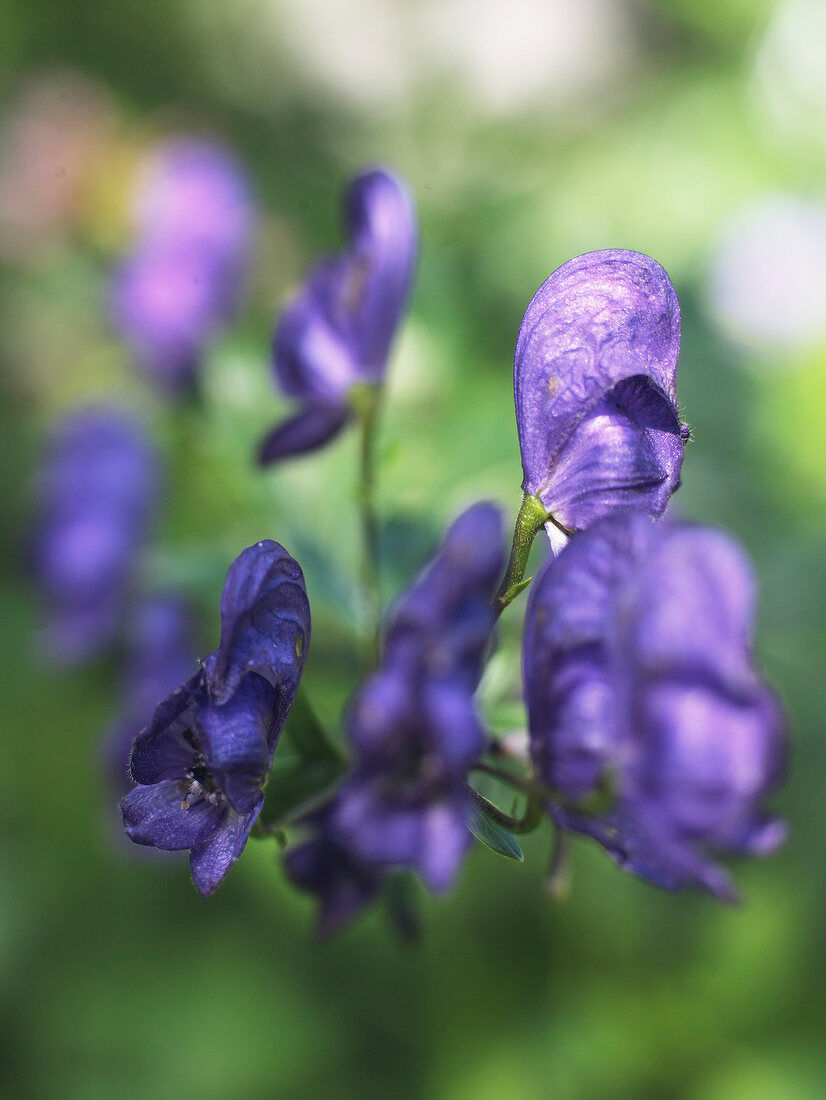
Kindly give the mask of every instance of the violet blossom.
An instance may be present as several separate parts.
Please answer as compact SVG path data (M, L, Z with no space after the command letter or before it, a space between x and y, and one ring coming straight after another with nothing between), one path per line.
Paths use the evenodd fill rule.
M659 516L678 485L688 427L680 422L676 393L676 375L680 338L680 312L676 293L664 269L648 256L624 250L605 250L580 256L563 265L541 286L527 308L519 331L514 360L514 394L526 494L538 497L557 525L570 531L585 528L604 515L631 507Z
M735 895L728 874L714 861L717 854L765 855L783 841L785 827L763 809L763 802L782 779L785 753L784 725L778 703L755 669L750 640L754 600L752 574L740 550L728 536L708 528L664 521L654 524L644 514L627 513L604 520L572 541L557 560L550 559L532 587L525 624L523 662L532 756L539 779L559 794L551 808L557 824L595 837L622 867L670 890L695 885L728 900ZM613 794L610 806L588 812L571 804L604 799L606 786Z
M219 647L205 658L199 671L159 704L148 726L138 735L131 753L130 774L137 786L123 800L123 815L125 830L132 841L166 850L189 850L193 883L204 897L214 892L241 853L264 802L263 787L272 764L273 755L301 678L310 637L310 612L301 568L280 544L267 539L243 551L229 569L221 601L221 639Z
M165 142L153 155L138 186L134 216L136 234L132 250L113 277L111 312L114 325L133 350L139 367L172 393L191 387L208 346L236 310L248 260L254 207L241 166L227 150L206 141L180 138Z
M42 634L44 648L57 659L69 662L81 661L99 652L117 634L141 549L147 535L158 491L158 466L156 453L139 424L125 412L113 408L99 407L68 413L53 429L38 479L32 567L46 606L46 624Z
M450 527L435 558L399 603L390 619L381 666L355 695L345 726L355 766L326 813L313 823L316 836L288 857L288 870L296 884L320 895L323 928L336 928L372 897L380 882L376 872L403 867L417 870L429 888L438 892L450 887L473 840L467 828L467 771L484 749L484 734L473 699L494 620L491 599L503 562L501 515L494 505L480 502L466 511Z
M405 185L384 169L374 169L357 176L348 187L344 201L344 217L349 239L347 250L321 261L281 316L274 337L274 374L282 393L299 401L299 411L277 426L262 443L258 459L263 465L319 448L342 430L352 416L349 395L353 385L380 385L385 374L390 347L408 299L416 256L417 230L414 206Z

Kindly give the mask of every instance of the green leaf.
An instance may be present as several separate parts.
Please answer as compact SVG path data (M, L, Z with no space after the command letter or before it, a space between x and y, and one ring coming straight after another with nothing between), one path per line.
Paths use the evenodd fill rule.
M469 813L467 823L469 829L475 837L493 851L504 857L521 862L525 859L517 840L512 833L486 815L481 807L476 804L472 804Z
M529 577L511 585L502 597L503 604L508 605L520 595L531 583L533 577Z

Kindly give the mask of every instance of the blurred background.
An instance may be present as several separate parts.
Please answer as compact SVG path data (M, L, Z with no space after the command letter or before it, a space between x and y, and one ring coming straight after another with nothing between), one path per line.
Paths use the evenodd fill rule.
M826 401L826 4L818 0L406 0L148 0L138 5L0 0L0 278L2 609L0 1008L4 1096L25 1098L332 1097L559 1100L817 1100L824 1096L826 741L821 736L826 630L826 469L822 412ZM354 170L379 161L407 178L420 212L421 256L411 309L393 355L379 452L387 597L410 580L453 513L483 495L516 514L521 476L511 394L512 349L525 305L550 271L577 253L614 246L650 253L671 273L683 307L680 401L693 430L675 510L732 529L752 554L761 582L758 654L788 708L794 743L790 780L778 803L792 826L789 845L769 861L736 868L747 903L731 910L700 896L668 896L619 873L586 841L575 843L570 896L552 903L541 888L550 836L531 837L521 866L474 848L456 891L439 901L422 898L424 933L417 946L400 942L380 907L323 947L312 940L312 902L287 888L274 844L254 841L217 895L205 903L190 885L184 857L148 858L121 838L108 744L123 708L124 642L75 667L55 663L40 644L47 612L30 577L30 535L45 437L65 412L100 400L129 408L160 453L162 496L138 569L148 584L182 592L197 614L195 657L218 644L218 600L225 570L244 545L272 536L302 560L313 609L313 644L304 682L331 727L359 672L352 639L357 613L356 440L350 432L325 451L262 473L252 462L261 435L289 409L269 379L269 340L278 308L319 254L340 247L339 192ZM187 133L232 149L249 181L253 244L241 303L204 349L197 399L173 401L136 367L134 351L109 317L112 275L135 244L133 209L142 166L159 140ZM490 721L497 730L519 729L518 646L524 599L503 617L503 645L483 688ZM311 495L328 506L310 520L301 502Z

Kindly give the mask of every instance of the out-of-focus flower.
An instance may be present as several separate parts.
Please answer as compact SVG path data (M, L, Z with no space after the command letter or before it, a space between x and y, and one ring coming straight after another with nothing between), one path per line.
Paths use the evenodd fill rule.
M253 216L252 200L240 165L225 149L195 139L176 139L164 144L152 157L138 184L134 215L136 237L134 249L114 275L111 306L113 324L132 347L140 366L170 391L183 390L193 382L207 347L237 307L248 257Z
M108 408L95 408L72 413L55 425L39 477L33 551L34 573L46 603L48 620L42 636L45 650L57 659L73 662L89 657L111 641L118 629L137 559L148 531L158 489L157 456L139 425L124 412Z
M267 539L243 551L230 568L221 598L221 646L205 658L200 671L159 704L149 725L137 736L130 759L130 776L138 785L123 799L123 816L126 833L134 842L166 850L189 850L193 883L204 897L214 892L241 853L264 801L262 786L271 767L274 751L300 681L310 637L310 612L301 568L280 544Z
M735 895L727 873L713 861L715 853L764 855L783 841L785 827L763 811L762 801L781 781L784 757L784 726L778 703L756 672L749 643L754 597L751 569L738 548L728 537L713 530L665 521L655 525L643 514L626 513L605 520L572 541L557 560L551 559L532 587L526 618L523 659L532 755L539 778L571 802L584 801L607 785L614 793L611 807L591 814L552 804L557 823L596 838L622 867L670 890L695 884L727 900Z
M771 197L738 212L726 225L712 262L709 283L710 305L720 324L729 334L755 350L770 352L803 349L826 339L826 206L794 196ZM772 371L778 368L777 356L772 358Z
M319 934L323 939L333 934L354 917L378 895L386 876L382 870L365 862L339 840L335 819L339 803L335 800L328 806L306 818L302 824L311 831L311 837L285 854L285 868L290 881L299 889L318 898L319 906L317 926Z
M110 135L111 113L104 91L76 73L51 72L39 75L27 81L6 108L0 139L0 256L16 259L36 254L62 237L77 217L91 176L99 167L101 154Z
M390 346L407 302L415 262L417 235L415 213L411 198L401 181L384 170L374 169L353 179L345 194L344 213L350 241L346 252L324 259L310 275L301 291L285 310L277 326L274 341L274 367L277 384L285 394L300 401L302 410L275 428L260 447L260 462L266 464L319 447L339 432L350 417L348 394L354 384L380 385L385 374Z
M133 611L128 634L128 657L121 690L121 709L118 719L106 736L105 756L115 784L123 796L132 786L128 782L128 762L133 741L157 706L179 684L189 678L196 663L196 649L192 634L191 614L186 604L178 597L168 594L157 594L143 600Z
M468 804L465 782L468 768L484 749L484 734L473 701L494 619L490 600L503 562L501 515L492 504L480 503L467 510L449 529L436 557L402 600L391 617L382 664L355 696L347 718L347 735L354 754L354 768L324 818L316 838L292 855L289 867L294 881L322 897L322 925L334 928L370 899L378 884L375 872L403 866L417 870L430 888L438 892L450 886L472 841L466 822Z
M585 528L610 512L633 507L659 516L678 485L687 429L679 420L676 392L676 375L680 336L680 312L676 293L664 269L646 255L622 250L608 250L581 255L560 267L539 289L527 309L519 331L514 360L514 394L526 494L537 497L558 523L569 530Z

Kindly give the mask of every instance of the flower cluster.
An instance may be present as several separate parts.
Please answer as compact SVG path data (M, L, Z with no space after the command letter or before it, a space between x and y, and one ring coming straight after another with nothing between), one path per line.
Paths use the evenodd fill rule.
M776 699L755 671L749 639L754 600L752 576L743 555L726 535L706 528L668 521L655 525L642 513L626 513L601 521L545 567L532 589L525 623L524 676L533 759L538 776L560 797L550 805L557 823L598 839L623 867L671 890L694 884L727 899L735 895L727 874L711 860L714 852L764 855L784 840L784 826L763 811L762 801L781 781L784 758L783 724ZM615 795L606 811L589 813L573 808L608 783Z
M434 892L452 885L472 838L467 828L468 798L466 779L470 767L484 750L485 734L473 699L494 620L491 599L503 562L501 517L495 506L481 502L468 510L452 524L435 559L398 605L389 622L381 666L357 693L347 715L346 729L355 764L331 807L312 823L316 836L287 856L288 873L295 884L321 896L320 928L324 934L335 929L374 896L383 870L404 867L416 870Z
M113 408L100 407L69 413L53 428L37 484L37 511L33 541L33 567L46 607L47 620L43 633L43 648L58 660L75 663L97 653L117 633L131 584L135 561L148 532L157 493L158 473L157 455L138 424L130 416Z
M170 393L190 388L208 343L236 309L247 260L252 226L252 201L240 166L230 152L209 142L183 138L166 142L155 151L138 186L134 213L135 241L131 254L115 274L110 309L115 327L133 349L139 367Z
M524 314L514 356L514 395L524 481L510 558L503 572L502 520L496 505L476 502L452 523L429 566L395 604L370 651L370 668L343 711L341 749L315 717L304 692L296 699L310 640L310 608L301 568L279 543L266 540L244 550L229 570L221 598L221 644L192 670L188 613L176 598L143 595L135 604L123 707L112 751L122 761L128 740L131 788L121 803L126 834L137 844L189 852L193 883L204 896L215 891L252 834L284 841L286 877L318 901L320 932L333 933L382 893L400 871L415 872L434 893L453 885L475 836L503 856L522 857L515 835L546 823L596 839L622 867L668 890L696 886L727 900L736 894L719 857L769 852L784 840L784 827L764 806L782 779L786 749L782 711L756 669L751 649L754 588L748 564L729 536L663 516L679 481L688 431L675 392L681 317L675 289L659 264L636 252L612 250L582 255L559 268L539 289ZM415 211L403 183L378 168L353 179L345 196L348 248L319 264L280 318L273 345L278 386L300 407L261 444L263 465L319 448L355 418L362 430L360 504L365 542L364 583L377 595L382 541L371 494L377 410L391 344L409 296L417 244ZM174 143L165 149L136 214L142 244L118 279L118 317L149 368L175 387L190 378L208 338L234 298L249 226L247 191L228 156L201 143ZM151 509L154 477L150 451L130 422L96 412L74 419L57 438L44 477L36 562L55 614L52 644L78 653L98 643L119 613ZM507 766L475 700L498 616L523 590L532 541L545 525L552 549L529 594L522 651L530 758ZM484 771L515 789L522 816L504 813L470 782Z

